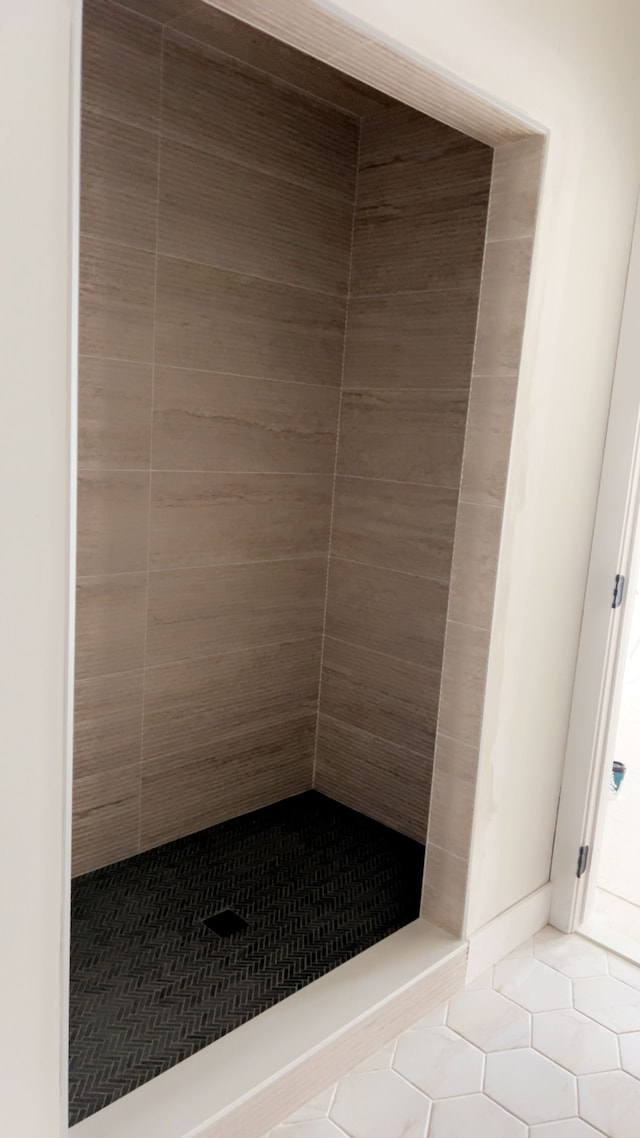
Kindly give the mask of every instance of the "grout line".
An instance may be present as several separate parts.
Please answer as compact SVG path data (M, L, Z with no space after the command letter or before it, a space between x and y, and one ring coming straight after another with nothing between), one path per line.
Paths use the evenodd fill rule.
M399 743L397 737L390 739L383 735L373 732L334 715L324 712L320 717L370 739L389 744L397 748L401 748L405 752L414 756L422 761L433 761L426 748L422 752L413 747ZM421 728L427 743L430 737L433 742L436 736L429 731L428 727Z
M342 644L357 648L368 653L394 660L407 666L418 669L424 672L437 673L439 669L423 664L417 664L412 661L375 649L370 648L342 638L326 634L326 639Z
M92 102L83 92L83 102L82 107L83 113L88 110L93 114L106 121L117 123L143 131L154 136L159 136L159 128L155 128L148 125L144 125L131 119L110 113L106 112L100 104Z
M356 475L339 472L335 477L369 482L408 486L417 486L437 490L443 490L457 492L457 487L444 484L440 484L427 482L420 482L408 481L397 479L375 477L367 475Z
M340 389L338 384L315 383L300 380L287 380L273 377L229 372L221 372L210 369L191 367L186 367L173 363L156 363L156 367L163 370L183 372L193 372L198 374L228 378L257 380L272 383L278 383L301 388L311 387L339 393ZM78 359L97 360L120 363L128 363L146 367L153 367L154 363L150 360L143 360L131 357L117 357L87 353L81 353Z
M222 273L237 278L259 282L270 285L275 285L297 292L302 292L315 296L329 297L339 301L343 299L343 294L320 289L315 289L303 285L278 278L269 277L229 268L222 265L187 257L182 257L172 253L168 253L158 250L157 257L165 260L203 267L210 269L217 273Z
M146 682L148 642L151 542L152 473L154 400L155 392L155 368L157 312L158 257L159 217L161 172L163 81L164 55L164 29L161 27L158 123L159 123L156 177L155 226L155 248L153 298L152 358L151 369L151 390L149 432L149 477L147 508L147 541L146 562L142 670L142 697L140 739L137 852L142 850L142 802L144 737L146 702Z
M325 554L305 554L297 556L241 561L208 562L191 565L173 565L157 567L149 567L149 574L159 573L180 572L184 573L206 569L226 569L254 565L315 561L324 560ZM145 572L145 568L141 569L83 574L77 576L77 582L100 580L105 578L137 576L142 576Z
M255 475L261 477L273 476L280 477L300 477L326 479L332 479L331 471L324 471L312 472L306 471L248 470L170 468L149 466L128 468L124 467L107 467L101 468L85 467L79 468L81 472L90 474L113 473L142 473L198 475L222 475L231 477L240 476L244 477Z
M265 649L283 647L288 645L305 643L314 644L319 641L319 636L292 637L282 640L261 642L245 647L234 647L219 651L208 652L204 654L163 660L153 663L145 662L144 673L162 668L216 659L221 657L238 656L261 651Z
M317 702L316 731L314 746L311 786L315 788L317 764L324 655L329 592L329 579L332 545L339 455L341 422L344 387L344 377L346 356L353 259L358 193L362 127L361 122L358 131L358 142L356 156L356 172L352 208L352 219L349 261L343 332L342 356L340 378L340 398L337 421L331 506L329 521L329 537L327 555L327 568L325 589Z
M478 625L465 621L455 620L449 617L447 620L447 625L451 624L462 628L471 629L475 631L479 631L486 634L491 632L491 626L486 627Z

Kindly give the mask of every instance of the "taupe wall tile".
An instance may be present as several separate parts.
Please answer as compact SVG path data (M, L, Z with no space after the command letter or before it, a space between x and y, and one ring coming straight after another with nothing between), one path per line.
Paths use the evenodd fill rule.
M148 18L163 24L177 19L194 10L199 11L204 5L202 0L117 0L121 6Z
M345 295L347 285L352 223L352 204L349 200L328 197L311 189L238 164L227 159L167 139L162 146L158 249L166 255L208 263L228 270L311 289Z
M461 499L486 505L502 506L505 495L517 385L517 379L513 377L506 378L482 376L473 379L470 397L461 486Z
M144 657L147 582L146 573L119 573L115 575L78 578L76 597L76 676L82 677L134 670L143 667Z
M436 740L436 755L431 792L429 820L429 842L461 859L468 859L470 847L478 761L478 750L439 733Z
M149 581L147 663L151 665L289 640L316 637L322 627L326 578L326 557L305 559L152 573Z
M469 387L474 346L478 298L477 288L351 298L349 305L345 355L344 388L445 388L464 389Z
M447 584L412 575L347 561L332 556L330 564L325 634L435 670L440 669L446 617L448 589Z
M356 116L369 114L393 101L386 95L362 84L310 56L306 55L213 7L200 2L189 16L179 19L172 25L173 29L213 47L275 77L279 83L285 82L307 93L318 97ZM150 3L154 0L136 0L137 3Z
M251 168L264 170L286 180L308 184L329 194L337 194L352 200L355 182L358 123L337 110L284 87L266 75L210 48L169 31L165 43L163 81L163 134L201 149L224 156Z
M79 349L81 355L93 355L134 360L151 361L153 349L153 310L155 259L151 253L83 236L81 241L80 260L80 294Z
M133 471L81 471L78 480L78 547L77 568L79 576L132 572L147 569L149 472Z
M321 698L321 713L371 733L396 745L424 754L435 734L438 700L438 674L431 669L414 665L326 636L324 646Z
M143 669L135 671L89 677L77 680L75 692L74 751L74 777L79 778L85 775L96 775L122 767L139 765L141 757L142 702L143 698Z
M342 403L338 464L338 473L373 478L383 478L457 488L459 483L467 405L467 393L463 391L377 391L344 391Z
M237 275L208 266L161 256L158 260L156 319L156 362L160 364L307 383L340 385L345 300L332 295L297 289L291 286Z
M467 289L477 287L482 269L488 190L465 184L427 191L418 189L399 194L391 200L383 198L383 188L375 185L375 170L362 176L362 198L359 184L354 234L351 288L354 295L417 291L432 289ZM372 204L360 204L366 195Z
M138 837L140 786L140 767L136 765L79 776L74 781L72 873L77 875L135 854L138 850Z
M315 714L273 726L260 724L254 729L216 740L211 753L184 759L172 755L144 762L142 773L141 848L151 847L302 792L309 788L316 725Z
M481 288L476 349L474 364L474 376L516 376L518 371L523 334L533 242L531 237L505 241L487 242Z
M462 936L468 873L468 862L428 842L424 875L422 917L430 921L454 936Z
M324 473L333 474L340 392L332 388L156 367L154 393L153 464L155 469Z
M150 567L160 569L326 554L329 528L332 482L329 475L180 473L154 473L152 479L150 531Z
M318 638L312 641L299 641L172 664L147 669L145 688L145 718L143 740L143 761L170 755L181 761L198 759L215 754L218 740L228 735L241 732L250 724L258 730L299 717L312 716L316 712L320 642Z
M79 361L78 460L80 468L105 469L148 469L150 460L152 385L152 368L146 364L82 356Z
M366 118L362 125L359 159L360 180L359 197L367 206L381 199L396 198L409 190L430 190L465 184L483 189L488 196L490 187L493 153L491 148L404 104L395 104Z
M455 546L452 570L449 616L451 620L490 629L492 617L502 521L502 511L496 508L460 502L456 526Z
M315 785L317 790L423 843L426 837L432 767L432 750L428 736L422 753L418 754L328 717L320 715L318 729L317 774Z
M83 0L82 96L84 105L94 107L104 114L157 130L159 119L161 56L161 30L158 25L106 0Z
M526 138L497 147L495 152L490 209L487 232L488 241L534 236L541 173L544 154L544 138Z
M159 140L157 134L98 114L87 107L83 110L81 136L81 160L82 164L80 222L81 232L94 237L155 251Z
M446 582L450 572L458 495L455 489L387 482L360 478L338 477L336 481L332 528L332 556L440 579Z
M490 636L487 631L449 621L447 625L444 660L443 664L438 727L440 732L474 747L479 746Z

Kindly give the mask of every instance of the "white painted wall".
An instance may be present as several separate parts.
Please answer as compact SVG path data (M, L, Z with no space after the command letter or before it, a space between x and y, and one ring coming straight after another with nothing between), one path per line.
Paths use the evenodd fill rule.
M0 1134L9 1138L56 1138L61 1133L60 1088L64 1065L61 1027L63 954L63 796L69 468L69 100L71 0L0 0L0 594L3 598L0 662Z
M640 18L624 0L389 0L341 0L334 8L364 22L552 129L514 443L516 456L509 488L487 704L468 928L475 929L547 880L604 428L640 164L640 132L637 128L640 82L635 64ZM0 234L2 281L0 502L2 521L2 791L0 795L2 958L0 1133L16 1138L55 1138L62 1132L59 1111L63 879L63 796L69 400L68 333L68 216L70 25L73 0L1 0L0 5Z
M475 930L548 880L593 517L625 276L640 169L640 73L637 66L640 14L637 5L619 0L450 0L445 4L415 0L342 0L334 7L356 17L550 129L550 141L516 419L485 712L467 930Z

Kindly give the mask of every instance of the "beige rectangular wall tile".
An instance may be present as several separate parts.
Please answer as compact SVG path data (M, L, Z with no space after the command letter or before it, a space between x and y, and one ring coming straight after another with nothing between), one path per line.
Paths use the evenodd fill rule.
M256 730L299 717L312 716L316 712L320 653L320 638L312 641L299 641L150 668L146 674L143 758L145 762L161 756L173 756L178 760L193 760L214 755L219 738L243 731L250 723Z
M482 267L488 195L488 186L455 185L440 189L414 189L386 200L382 187L370 186L365 171L359 184L354 232L351 289L355 296L385 293L420 291L431 289L467 289L477 287Z
M321 104L274 81L269 76L219 52L169 31L165 42L163 80L163 134L214 154L219 154L254 169L262 170L288 181L299 181L330 194L343 196L352 201L355 183L358 126L355 121L327 104Z
M469 388L475 339L478 288L352 298L349 303L345 351L344 384L346 388Z
M478 760L478 750L438 733L437 738L429 817L429 840L432 844L453 854L462 859L468 859L471 838Z
M161 59L161 30L158 25L106 0L84 0L83 9L82 93L83 103L97 109L102 113L141 126L157 129L159 120Z
M81 356L79 363L78 460L80 468L105 469L148 469L150 461L152 384L152 367L146 364Z
M167 140L162 144L159 214L159 251L170 256L209 263L219 268L310 289L346 295L352 226L352 203L270 175L180 143Z
M142 780L142 817L141 846L147 848L166 842L310 789L315 733L315 715L269 726L259 725L235 735L214 740L209 754L183 760L174 755L144 762Z
M517 385L517 377L506 378L482 376L473 379L470 397L461 484L461 496L464 500L486 505L503 506L509 461Z
M289 640L316 637L322 635L326 574L326 557L308 559L150 573L148 611L147 664L151 665Z
M154 473L152 481L150 531L150 564L153 569L202 566L206 565L326 554L329 529L332 480L329 475L180 473Z
M76 673L78 677L94 676L106 673L127 672L143 667L144 659L147 573L119 573L114 575L78 578L76 594Z
M451 581L451 596L449 614L451 620L490 629L492 620L502 520L502 511L492 506L483 506L461 502L458 509L454 554Z
M428 753L435 733L440 678L437 671L415 666L363 648L326 637L324 647L321 693L321 710L324 714L420 754Z
M339 297L237 275L208 266L160 256L158 263L156 325L156 363L265 378L339 386L341 373L345 301Z
M141 571L147 568L149 472L133 471L82 471L78 479L78 544L77 571L80 576Z
M85 107L83 112L81 134L81 187L80 228L82 233L101 239L155 251L159 139L157 134L104 116Z
M143 696L143 670L90 677L76 681L75 696L74 744L74 780L88 775L98 775L121 767L138 765L141 759L142 700Z
M153 350L153 309L155 258L151 253L132 248L83 237L80 250L79 349L81 355L94 355L151 362Z
M362 124L359 158L360 178L358 193L364 204L372 204L383 199L397 198L409 190L422 191L454 186L482 187L489 194L493 156L491 148L448 126L404 104L397 103L366 118Z
M527 138L498 146L495 152L490 208L487 233L488 240L502 240L530 236L534 234L545 142L544 138Z
M135 854L138 850L140 767L136 765L82 776L74 780L73 808L73 839L72 874L76 876Z
M519 366L525 318L532 250L532 237L487 243L481 288L476 349L474 363L474 376L516 376Z
M449 585L424 578L342 560L333 556L330 563L326 619L326 634L433 669L439 669L442 656Z
M461 936L464 922L468 869L468 862L428 842L427 848L421 916L454 936Z
M281 83L287 83L357 116L368 114L392 102L390 98L310 56L297 51L284 42L267 35L220 10L201 2L190 14L172 23L173 30L189 36L271 75ZM135 0L148 5L155 0Z
M456 517L457 491L453 489L388 482L339 476L336 480L332 530L332 556L444 580L449 579Z
M467 396L465 391L377 391L345 391L343 395L337 472L371 478L382 478L458 488L463 449Z
M423 843L426 837L432 764L430 740L426 739L424 753L418 754L328 717L320 716L318 730L318 746L315 771L315 786L317 790Z
M465 625L457 624L450 621L447 626L438 727L440 732L474 747L479 745L484 697L490 633Z
M332 474L334 469L337 425L340 395L337 389L325 387L156 367L154 386L153 461L154 469L323 473Z

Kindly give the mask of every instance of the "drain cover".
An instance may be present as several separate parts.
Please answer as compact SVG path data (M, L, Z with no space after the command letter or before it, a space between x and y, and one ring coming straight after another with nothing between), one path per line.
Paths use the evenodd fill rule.
M225 938L242 931L248 927L247 923L241 916L230 909L225 909L203 920L203 924L211 931L221 938Z

